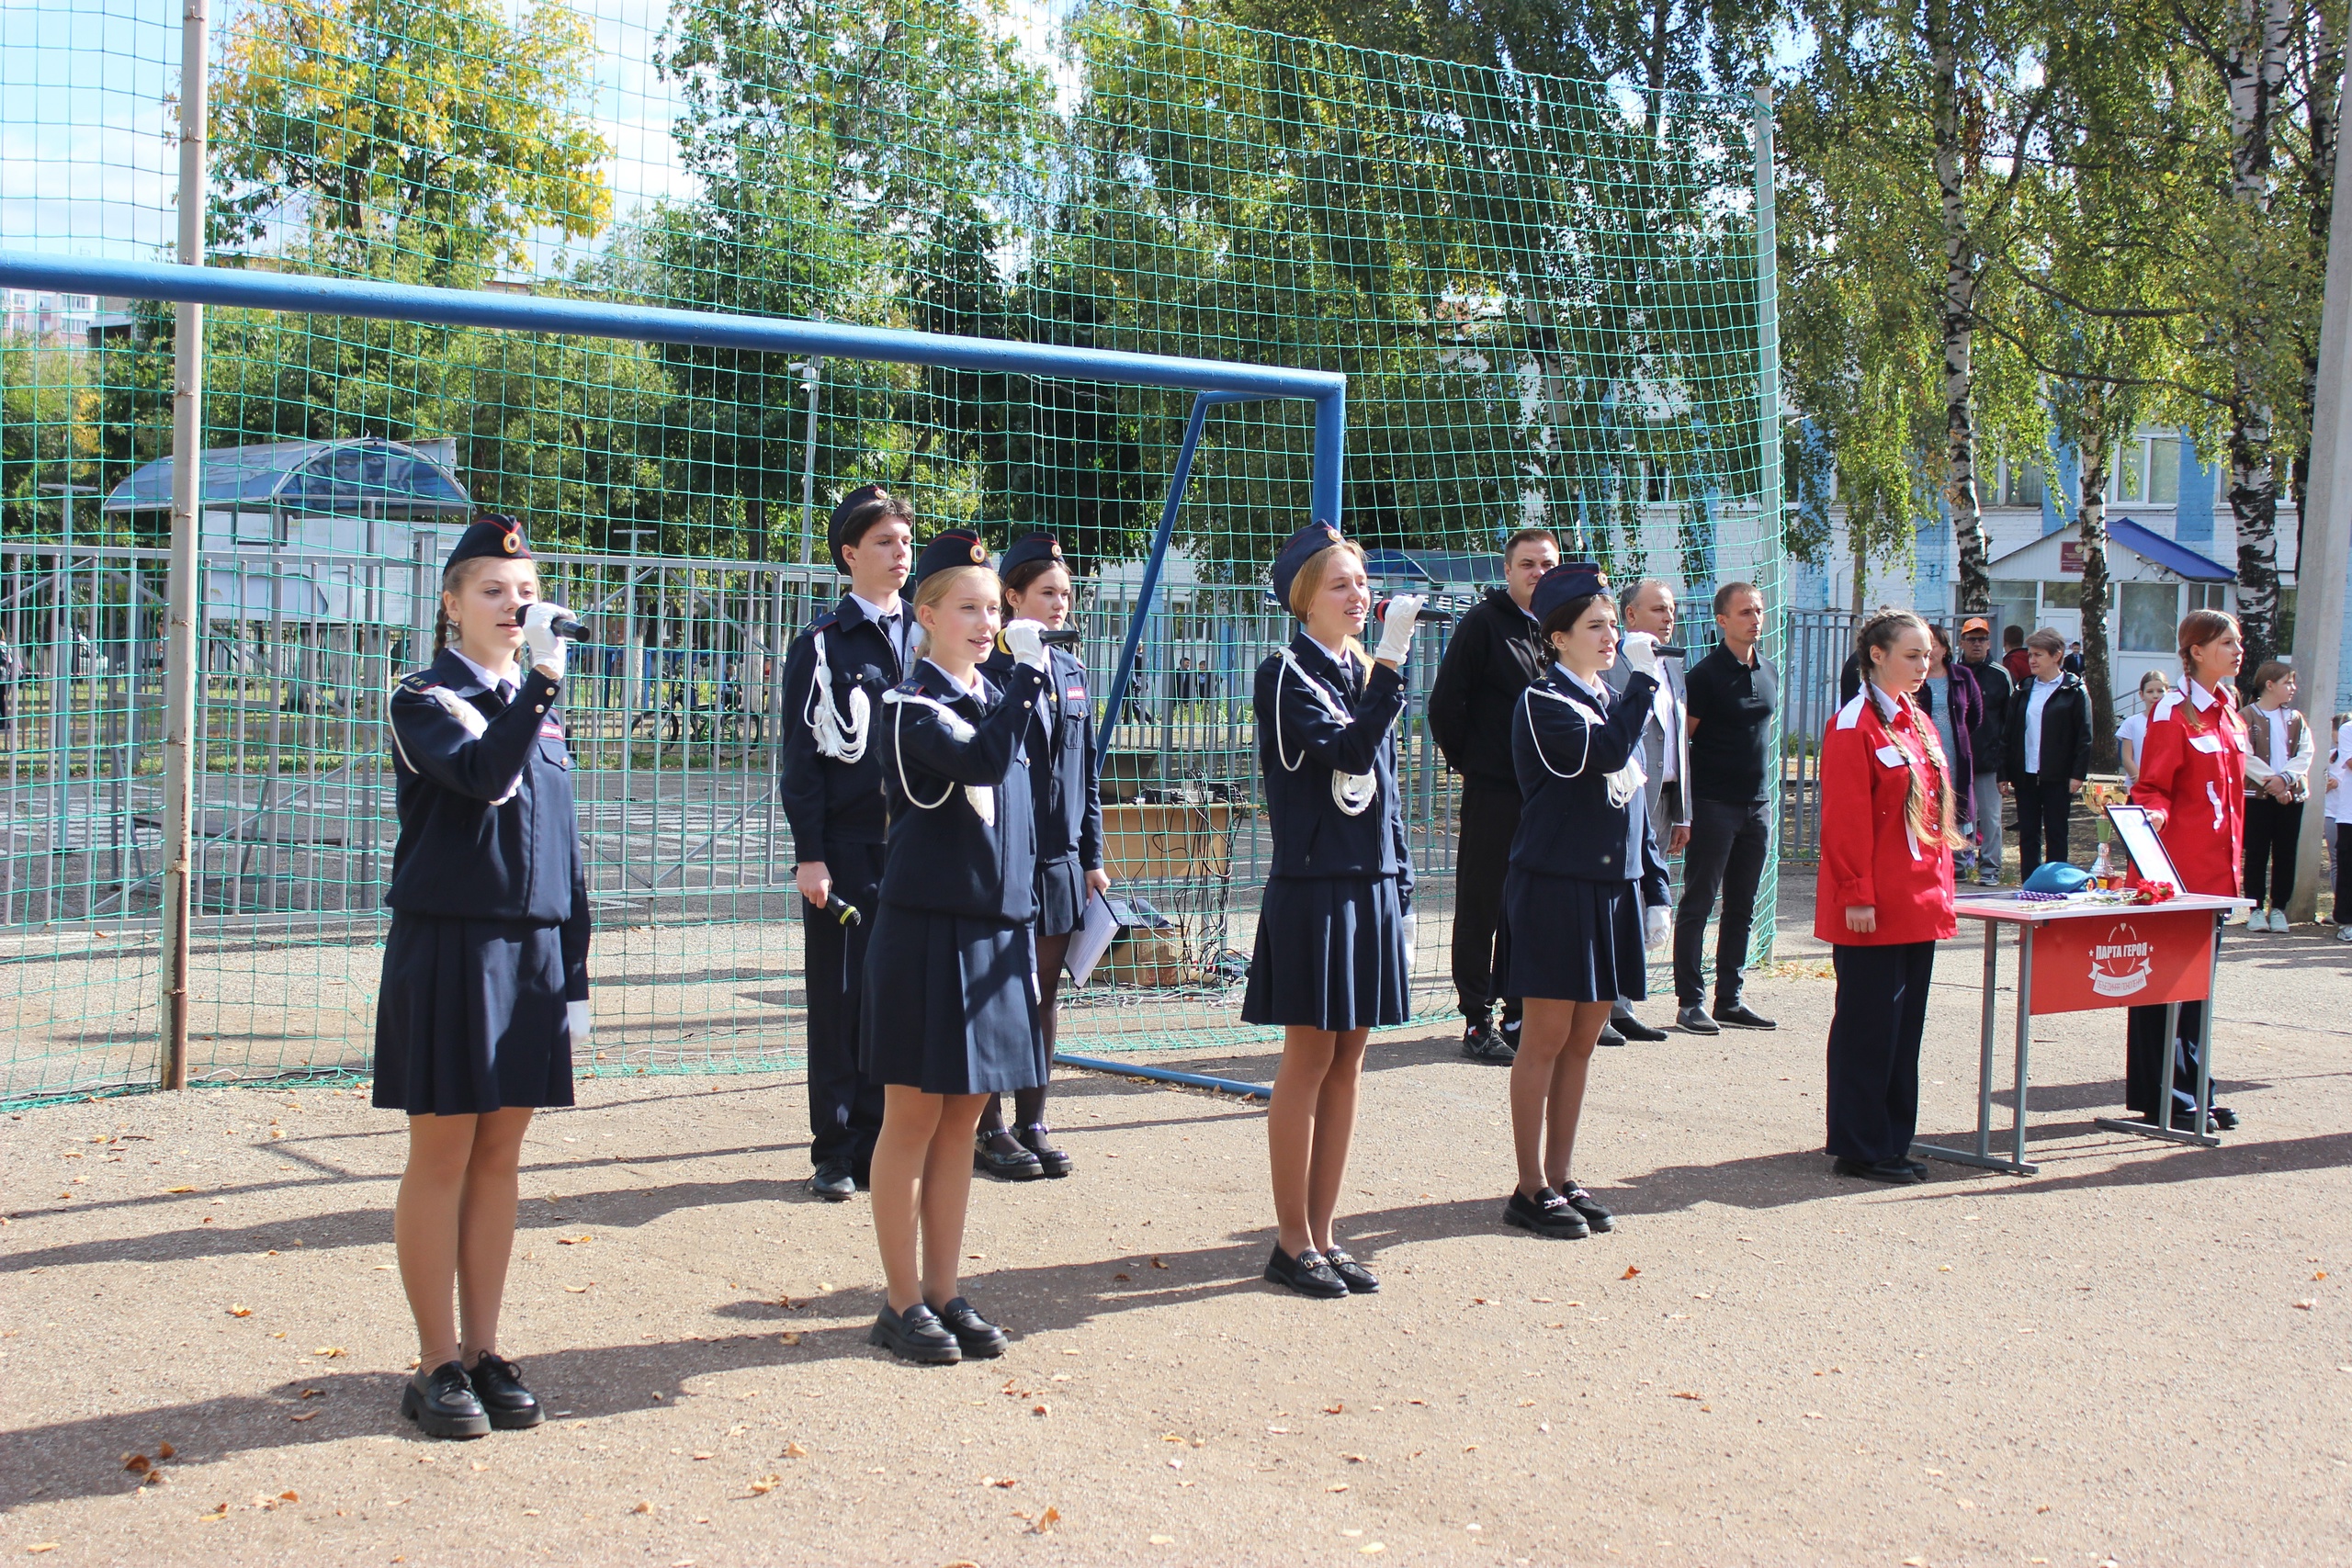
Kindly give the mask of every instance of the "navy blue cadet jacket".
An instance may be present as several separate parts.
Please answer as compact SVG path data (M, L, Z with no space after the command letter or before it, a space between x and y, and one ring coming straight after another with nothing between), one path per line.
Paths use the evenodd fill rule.
M889 803L889 832L880 894L884 903L929 912L1009 922L1028 922L1035 918L1035 829L1029 768L1023 743L1044 692L1045 677L1036 670L1016 665L1001 692L983 676L979 697L961 690L939 667L920 659L910 678L885 694L871 754L879 757Z
M882 694L905 677L889 638L853 595L846 595L795 638L788 649L783 676L783 726L779 744L779 795L792 831L796 862L826 861L829 842L876 844L885 841L888 819L878 750L869 741L859 761L843 763L820 755L812 728L819 638L822 639L835 704L844 716L851 713L853 692L865 690L873 723L882 718ZM900 614L911 620L913 607L902 599Z
M1374 661L1361 689L1302 628L1290 644L1290 655L1351 716L1340 721L1278 653L1261 663L1256 674L1254 709L1273 852L1270 876L1343 878L1398 877L1400 897L1409 908L1413 879L1396 773L1395 724L1405 704L1401 672ZM1333 773L1374 774L1378 789L1374 804L1359 815L1350 816L1334 801Z
M1091 706L1084 667L1065 649L1049 648L1050 679L1039 716L1025 741L1036 820L1035 859L1042 867L1073 857L1083 870L1102 867L1102 822L1097 757L1092 740ZM1002 690L1016 667L1011 655L999 649L981 667L987 678Z
M1638 881L1645 908L1663 907L1668 897L1668 874L1646 805L1646 790L1635 788L1623 806L1611 803L1607 776L1642 755L1642 737L1658 685L1654 676L1630 673L1624 691L1607 705L1578 688L1555 666L1547 666L1544 675L1523 694L1513 717L1511 739L1514 764L1524 804L1510 853L1510 865L1538 874L1601 882Z
M387 904L397 912L431 917L560 926L569 1000L586 1000L590 913L568 749L556 703L559 684L534 669L524 670L515 701L507 704L452 651L444 650L428 669L404 677L394 687L388 709L394 744L398 830Z

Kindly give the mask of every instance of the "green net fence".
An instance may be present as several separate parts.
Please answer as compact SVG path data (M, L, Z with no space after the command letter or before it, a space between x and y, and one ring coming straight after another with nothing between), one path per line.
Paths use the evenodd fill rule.
M1750 101L1533 78L1248 31L1148 4L1003 10L957 0L492 4L491 0L248 0L215 14L207 230L209 264L779 315L1345 371L1351 378L1344 516L1385 590L1431 589L1458 609L1499 578L1499 538L1540 524L1618 572L1662 576L1697 610L1720 581L1781 587L1779 469ZM840 589L821 543L832 499L872 479L910 495L925 527L976 524L993 543L1048 527L1075 563L1094 690L1107 693L1191 398L1148 388L405 323L218 309L208 313L193 1079L365 1070L392 830L383 694L420 658L437 558L473 508L525 516L554 592L622 634L577 660L569 701L597 902L598 1071L762 1069L797 1061L802 1028L790 840L773 791L782 648ZM156 1067L163 553L168 529L170 307L17 290L0 327L0 1100L152 1084ZM1249 702L1251 671L1289 632L1261 587L1272 547L1306 518L1309 412L1266 402L1213 412L1105 770L1113 872L1166 923L1137 931L1066 1005L1064 1047L1113 1051L1232 1041L1266 859ZM0 249L165 257L175 198L177 9L158 0L0 3ZM1413 716L1401 772L1420 871L1417 1012L1447 1014L1454 785ZM1420 639L1408 678L1426 692L1443 634Z

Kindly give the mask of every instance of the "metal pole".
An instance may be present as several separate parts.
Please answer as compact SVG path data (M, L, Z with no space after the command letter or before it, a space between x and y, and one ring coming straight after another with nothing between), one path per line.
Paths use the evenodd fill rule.
M1753 94L1758 332L1758 560L1760 565L1766 549L1777 551L1781 538L1781 470L1779 389L1780 363L1775 181L1775 126L1771 88L1769 84L1757 86ZM1784 783L1781 715L1777 705L1769 720L1766 756L1773 761L1775 773L1774 809L1768 814L1768 861L1771 877L1758 902L1768 942L1762 958L1769 962L1777 933L1777 897L1781 831L1778 803ZM1767 615L1761 656L1782 663L1786 637L1775 635L1785 624L1781 615Z
M185 1089L189 1015L190 823L194 756L196 571L201 491L203 307L183 301L175 310L172 517L166 615L163 894L161 914L161 1080L165 1089ZM198 266L202 260L206 189L209 18L206 0L182 0L177 259L181 265Z
M2334 736L2324 732L2338 704L2340 649L2346 595L2347 531L2352 531L2352 400L2346 388L2352 372L2352 163L2339 148L2335 174L2309 478L2297 567L2298 602L2293 653L2304 708L2316 726L2315 750L2324 770ZM2314 919L2319 894L2323 842L2328 832L2324 790L2315 781L2304 808L2288 918L2298 921ZM2336 102L2352 103L2352 56Z
M812 360L802 363L801 368L808 400L805 446L799 563L805 567L813 565L813 498L821 361Z
M2021 926L2020 936L2015 1041L2017 1105L2015 1111L2013 1150L2013 1173L2032 1174L2032 1169L2025 1160L2025 1103L2030 1039L2031 1006L2035 941L2039 923L2030 921Z
M1975 1151L1980 1159L1990 1160L1990 1134L1992 1116L1992 1086L1996 1038L1997 1031L1997 1001L1996 998L1999 922L1987 918L1984 921L1984 931L1980 1038L1979 1119Z

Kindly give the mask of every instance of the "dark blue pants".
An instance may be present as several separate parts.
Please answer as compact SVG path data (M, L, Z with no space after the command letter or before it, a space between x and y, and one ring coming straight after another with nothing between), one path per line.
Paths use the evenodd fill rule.
M1906 1157L1917 1126L1921 1043L1936 944L1924 942L1892 945L1837 944L1832 948L1838 991L1827 1046L1827 1152L1834 1156L1872 1164Z
M1498 931L1510 845L1520 821L1522 801L1516 784L1464 775L1461 787L1460 827L1456 848L1455 904L1450 962L1459 1009L1465 1020L1488 1020L1495 1001L1500 999L1504 1020L1516 1023L1521 1009L1518 999L1496 997L1503 966L1498 949Z
M2069 825L2072 797L2066 774L2047 773L2037 778L2023 779L2013 786L2018 813L2020 881L2044 861L2070 863Z
M807 1077L814 1166L837 1156L848 1157L860 1177L867 1170L882 1121L884 1099L880 1086L865 1082L858 1071L860 1001L868 931L877 913L885 846L836 842L830 845L826 861L836 897L862 910L865 923L843 927L835 917L800 900L804 929L808 1015Z

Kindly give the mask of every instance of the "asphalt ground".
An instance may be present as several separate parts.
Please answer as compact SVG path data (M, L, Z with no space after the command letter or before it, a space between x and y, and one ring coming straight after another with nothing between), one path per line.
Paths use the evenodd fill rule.
M1502 1071L1461 1061L1449 1033L1385 1035L1373 1045L1341 1232L1385 1282L1377 1297L1310 1303L1258 1280L1272 1234L1260 1111L1228 1098L1071 1073L1052 1110L1079 1169L1067 1180L975 1190L966 1288L1016 1339L1002 1360L914 1370L865 1345L880 1280L865 1204L811 1201L797 1077L597 1077L533 1127L503 1344L560 1418L468 1444L420 1440L394 1412L414 1341L391 1267L390 1206L403 1149L399 1120L348 1090L214 1090L51 1106L0 1121L0 1552L52 1562L1202 1563L2338 1563L2352 1560L2351 1224L2352 949L2307 934L2225 943L2217 1063L2245 1127L2214 1150L2164 1145L2092 1125L2120 1099L2121 1018L2094 1013L2038 1023L2029 1179L1938 1165L1925 1186L1892 1190L1832 1177L1821 1145L1822 1044L1833 998L1822 951L1800 934L1750 992L1781 1029L1605 1051L1597 1063L1577 1172L1622 1217L1614 1235L1546 1243L1497 1223L1510 1179ZM1947 947L1929 1026L1922 1136L1951 1140L1973 1124L1977 950ZM1210 1051L1194 1066L1263 1081L1270 1056Z

